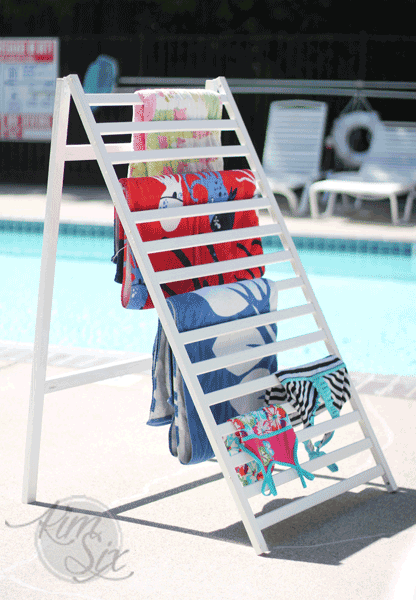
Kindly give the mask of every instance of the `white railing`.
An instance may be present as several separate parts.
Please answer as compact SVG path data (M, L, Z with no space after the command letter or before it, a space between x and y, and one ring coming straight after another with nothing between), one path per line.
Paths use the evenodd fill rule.
M416 82L395 82L351 80L314 80L292 79L227 79L232 94L278 94L350 96L355 96L401 99L416 99ZM117 92L130 92L142 87L163 87L167 86L188 87L199 87L205 84L205 78L181 77L162 77L127 76L119 78Z

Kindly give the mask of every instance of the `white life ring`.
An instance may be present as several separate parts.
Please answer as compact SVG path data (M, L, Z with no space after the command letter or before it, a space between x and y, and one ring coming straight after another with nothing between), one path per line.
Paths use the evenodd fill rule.
M377 112L355 111L341 116L334 121L331 137L336 154L349 166L354 167L359 167L367 157L372 150L372 148L377 142L377 137L381 134L382 124L379 116ZM360 128L368 130L370 137L370 143L368 149L361 151L355 151L351 145L350 135L353 131Z

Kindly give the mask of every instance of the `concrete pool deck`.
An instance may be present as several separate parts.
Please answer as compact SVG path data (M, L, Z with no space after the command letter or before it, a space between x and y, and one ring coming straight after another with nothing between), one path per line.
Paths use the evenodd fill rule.
M168 452L167 429L146 427L151 385L149 373L113 379L45 396L45 403L37 504L21 504L22 475L31 370L32 346L4 342L0 344L1 428L1 516L0 595L3 600L87 599L158 600L173 596L188 600L224 600L241 592L256 600L286 595L293 600L349 600L414 600L416 587L416 479L415 456L416 378L377 378L372 374L351 374L400 490L388 495L378 479L265 530L270 554L259 557L254 553L216 461L190 467L181 466ZM23 525L41 517L52 504L78 494L95 499L110 508L121 528L123 555L114 567L123 569L105 574L112 579L134 574L118 581L98 578L80 585L58 578L45 568L35 547L36 523L19 527L5 525ZM291 235L308 235L415 242L416 222L414 215L409 226L393 227L389 222L388 203L378 203L381 213L344 216L338 213L328 221L286 218ZM81 190L65 189L61 221L112 224L113 209L104 190ZM40 187L0 186L0 219L23 220L44 220L45 194ZM122 353L51 348L48 375L52 376L122 358ZM302 494L302 487L296 482L280 490L276 499L260 497L255 505L260 513L264 507L279 506ZM343 460L338 474L320 470L315 482L309 483L307 493L343 478ZM345 461L345 469L364 468L368 455L360 454ZM356 434L347 427L336 434L337 444ZM87 565L89 556L78 549L75 557Z
M279 204L291 236L342 237L349 239L371 239L408 242L416 243L416 206L408 224L393 226L391 222L389 201L367 202L361 209L344 213L340 204L336 205L333 216L329 218L313 219L309 217L295 218L291 215L286 201L279 197ZM61 207L61 222L92 223L102 225L113 225L113 206L108 191L104 188L84 188L65 185ZM46 190L40 186L0 184L0 219L21 220L43 220L45 215L46 197ZM265 217L263 210L260 217Z

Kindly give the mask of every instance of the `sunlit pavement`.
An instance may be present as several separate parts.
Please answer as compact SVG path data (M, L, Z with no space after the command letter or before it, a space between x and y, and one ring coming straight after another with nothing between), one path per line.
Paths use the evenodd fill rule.
M31 346L0 346L1 431L0 492L1 515L0 597L9 600L43 600L47 598L124 599L161 599L173 596L185 599L225 599L242 593L257 600L285 595L294 600L326 598L340 600L413 599L416 582L415 558L416 552L415 387L410 377L400 389L388 382L381 386L369 375L354 374L366 411L399 487L398 493L388 494L378 479L265 530L270 554L256 557L216 461L188 467L180 465L169 453L167 427L153 428L146 425L150 402L151 380L149 373L127 376L47 395L45 399L37 504L29 505L21 503L24 453L31 372ZM84 496L110 509L119 527L120 537L105 548L92 536L75 546L63 524L58 537L57 525L42 529L52 515L50 506L76 496ZM287 218L287 223L292 235L342 235L368 238L414 241L415 224L397 228L388 223L388 210L369 223L369 214L356 217L338 215L327 221ZM63 221L112 223L113 209L102 189L93 194L73 189L65 192L61 215ZM44 190L31 188L9 189L0 186L0 218L43 220L45 203ZM81 360L76 353L53 347L48 375L52 376L122 356L91 351ZM371 456L363 453L339 463L340 472L320 471L314 482L308 483L307 494L335 482L355 468L364 470ZM279 489L277 498L256 497L256 510L278 506L304 493L299 481ZM357 432L348 427L336 433L333 447L354 441ZM56 556L64 557L66 567L53 572L45 541L49 539ZM69 580L69 573L76 573L82 583ZM92 527L92 515L82 532Z

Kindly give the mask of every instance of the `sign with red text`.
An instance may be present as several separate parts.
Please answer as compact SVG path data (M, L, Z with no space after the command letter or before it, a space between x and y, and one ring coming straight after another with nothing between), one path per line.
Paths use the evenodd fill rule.
M58 40L45 38L0 38L0 141L50 141L51 135L55 88L58 75Z

